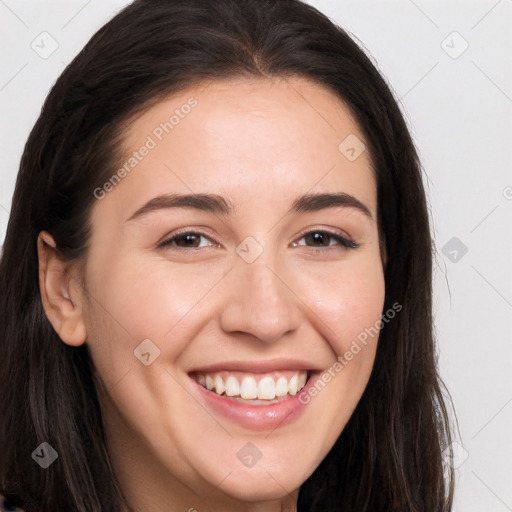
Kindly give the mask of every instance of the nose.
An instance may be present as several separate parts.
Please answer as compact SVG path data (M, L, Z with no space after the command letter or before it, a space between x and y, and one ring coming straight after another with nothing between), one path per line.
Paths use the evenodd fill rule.
M262 256L265 252L255 261L249 264L242 260L237 260L236 267L229 275L230 282L226 288L226 305L221 314L221 326L225 332L234 333L246 333L265 343L273 343L283 338L285 334L295 331L299 326L301 321L300 300L294 293L291 285L289 273L282 271L283 266L269 265L270 261Z

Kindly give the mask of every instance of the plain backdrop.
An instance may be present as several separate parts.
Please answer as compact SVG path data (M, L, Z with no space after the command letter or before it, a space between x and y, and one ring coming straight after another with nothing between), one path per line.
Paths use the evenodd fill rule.
M392 87L406 117L422 159L437 251L435 283L435 313L441 374L454 400L460 431L454 464L457 468L456 512L512 512L512 150L512 0L451 1L409 0L312 0L308 1L349 32L368 53ZM125 4L125 0L88 0L45 1L0 0L0 38L2 47L0 73L1 134L0 203L0 239L3 243L19 161L25 141L38 115L44 99L57 77L98 28Z

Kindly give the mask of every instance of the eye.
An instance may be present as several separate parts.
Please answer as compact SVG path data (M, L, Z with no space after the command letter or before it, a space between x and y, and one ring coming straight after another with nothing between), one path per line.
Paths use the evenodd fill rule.
M305 239L306 244L293 243L293 247L304 245L311 247L316 250L323 251L343 248L354 249L360 246L341 234L324 230L313 230L303 234L299 240ZM184 231L164 240L157 245L158 248L172 247L178 250L197 249L217 245L215 244L202 244L200 239L207 240L211 239L203 233L191 231ZM314 245L308 245L308 242Z
M359 247L359 245L339 233L323 230L313 230L303 234L301 239L314 243L313 248L321 251L332 250L331 247L335 245L334 249L344 248L353 249ZM295 242L293 246L307 245L305 244L299 244Z
M196 249L204 247L206 246L200 244L201 237L202 239L209 240L204 234L197 232L188 231L186 232L179 233L170 238L164 240L158 244L158 248L166 247L171 246L175 247L179 250L189 248ZM199 243L200 245L196 245Z

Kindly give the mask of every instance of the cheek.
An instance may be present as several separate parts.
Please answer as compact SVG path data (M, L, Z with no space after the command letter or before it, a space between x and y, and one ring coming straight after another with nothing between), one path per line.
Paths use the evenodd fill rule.
M317 381L301 395L301 403L311 408L312 416L316 418L323 432L320 453L326 453L344 428L357 405L367 385L374 363L385 297L385 285L381 261L374 255L366 255L359 259L345 262L328 271L304 273L309 277L301 280L301 292L304 297L309 292L310 301L308 305L313 313L310 318L316 318L315 327L317 331L329 345L332 353L332 364L319 375Z
M380 259L373 254L369 254L362 257L327 267L317 271L311 268L304 271L300 280L301 286L299 292L301 296L310 298L308 305L318 318L318 328L330 345L336 355L340 355L350 348L352 341L375 325L381 317L385 296L385 287L383 271ZM376 340L378 336L373 329L367 338Z
M144 340L149 339L171 360L175 360L186 347L200 325L199 314L207 302L213 300L213 295L208 296L227 270L220 265L203 264L199 270L197 265L177 265L158 257L117 256L115 264L99 263L91 260L90 267L95 272L89 272L90 289L89 298L89 312L87 316L88 341L93 358L98 369L104 367L109 378L114 379L134 365L138 369L139 363L134 356L134 351Z

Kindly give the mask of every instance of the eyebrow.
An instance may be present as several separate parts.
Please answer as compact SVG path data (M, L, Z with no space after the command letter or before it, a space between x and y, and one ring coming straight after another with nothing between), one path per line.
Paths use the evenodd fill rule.
M155 211L166 210L177 208L190 208L215 214L230 215L236 213L236 209L230 201L219 195L215 194L171 194L161 195L152 199L134 213L127 221L128 222L144 216ZM314 212L329 208L340 207L350 208L362 213L370 219L374 220L368 207L352 195L342 192L336 193L327 193L307 194L297 198L293 203L287 213Z

